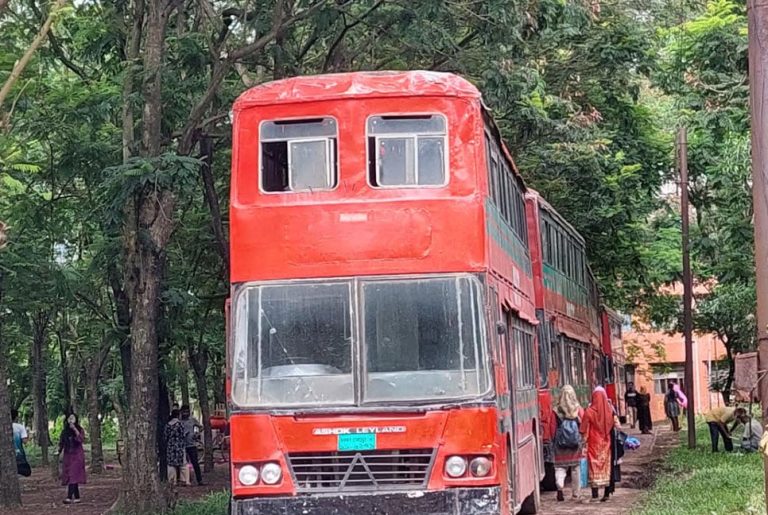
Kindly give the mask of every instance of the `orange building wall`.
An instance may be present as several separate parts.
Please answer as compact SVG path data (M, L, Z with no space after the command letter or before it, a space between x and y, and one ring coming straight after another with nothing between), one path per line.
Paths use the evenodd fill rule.
M643 385L651 395L651 414L654 421L665 419L663 403L663 394L655 394L652 365L684 363L685 359L684 336L679 333L672 335L633 323L632 330L624 333L624 351L626 355L626 363L636 365L635 378L635 386L638 392ZM695 375L694 379L695 407L697 413L704 413L715 407L723 404L722 397L719 393L709 392L709 363L725 358L725 350L721 342L709 334L694 334L693 342L694 348L694 363ZM692 394L686 391L683 384L680 385L686 395L691 400Z

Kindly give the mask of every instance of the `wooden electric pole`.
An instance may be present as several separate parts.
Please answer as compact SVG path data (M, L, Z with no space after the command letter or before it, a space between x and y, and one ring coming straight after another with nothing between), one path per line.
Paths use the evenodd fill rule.
M768 367L768 157L765 153L768 149L768 129L765 111L768 107L768 0L748 0L749 73L751 118L751 135L755 245L757 309L758 363L758 377L762 379ZM762 410L763 424L768 423L768 380L759 380L758 387ZM766 494L766 505L768 508L768 459L764 458Z
M681 192L682 249L683 267L683 301L684 323L685 357L685 363L684 388L688 398L687 414L688 432L688 445L690 449L695 449L696 445L694 376L693 355L692 324L692 294L693 284L690 263L689 228L689 206L687 150L687 131L686 127L681 127L678 132L677 145Z

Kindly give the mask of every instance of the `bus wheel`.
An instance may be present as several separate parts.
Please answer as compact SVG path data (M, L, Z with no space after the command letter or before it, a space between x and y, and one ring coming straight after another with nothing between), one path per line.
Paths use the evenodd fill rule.
M540 513L541 506L540 494L540 490L538 486L535 489L523 502L519 513L524 514L531 515Z
M540 487L539 483L536 482L534 490L530 495L526 497L521 506L519 514L524 514L531 515L540 513L541 506ZM537 461L535 468L536 477L539 477L539 465Z
M555 477L554 464L549 462L545 462L545 475L540 484L541 490L549 492L550 491L554 491L557 489L556 486Z

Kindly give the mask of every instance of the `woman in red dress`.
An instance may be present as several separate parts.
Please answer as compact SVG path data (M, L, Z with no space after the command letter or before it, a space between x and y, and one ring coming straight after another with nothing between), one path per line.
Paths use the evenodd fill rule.
M611 468L612 464L611 447L611 431L614 426L614 414L607 397L605 390L601 387L597 387L593 392L590 406L585 410L580 429L586 441L589 481L592 491L592 499L598 499L598 490L601 486L606 489L602 501L608 500L609 496L608 488L611 481Z

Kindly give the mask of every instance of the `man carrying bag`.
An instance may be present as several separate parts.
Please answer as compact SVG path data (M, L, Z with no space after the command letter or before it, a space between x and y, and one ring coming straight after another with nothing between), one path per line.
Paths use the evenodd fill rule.
M25 477L31 476L31 468L27 460L23 445L27 441L28 437L27 431L23 424L18 423L18 410L12 408L11 413L13 436L15 452L17 468L17 473Z

